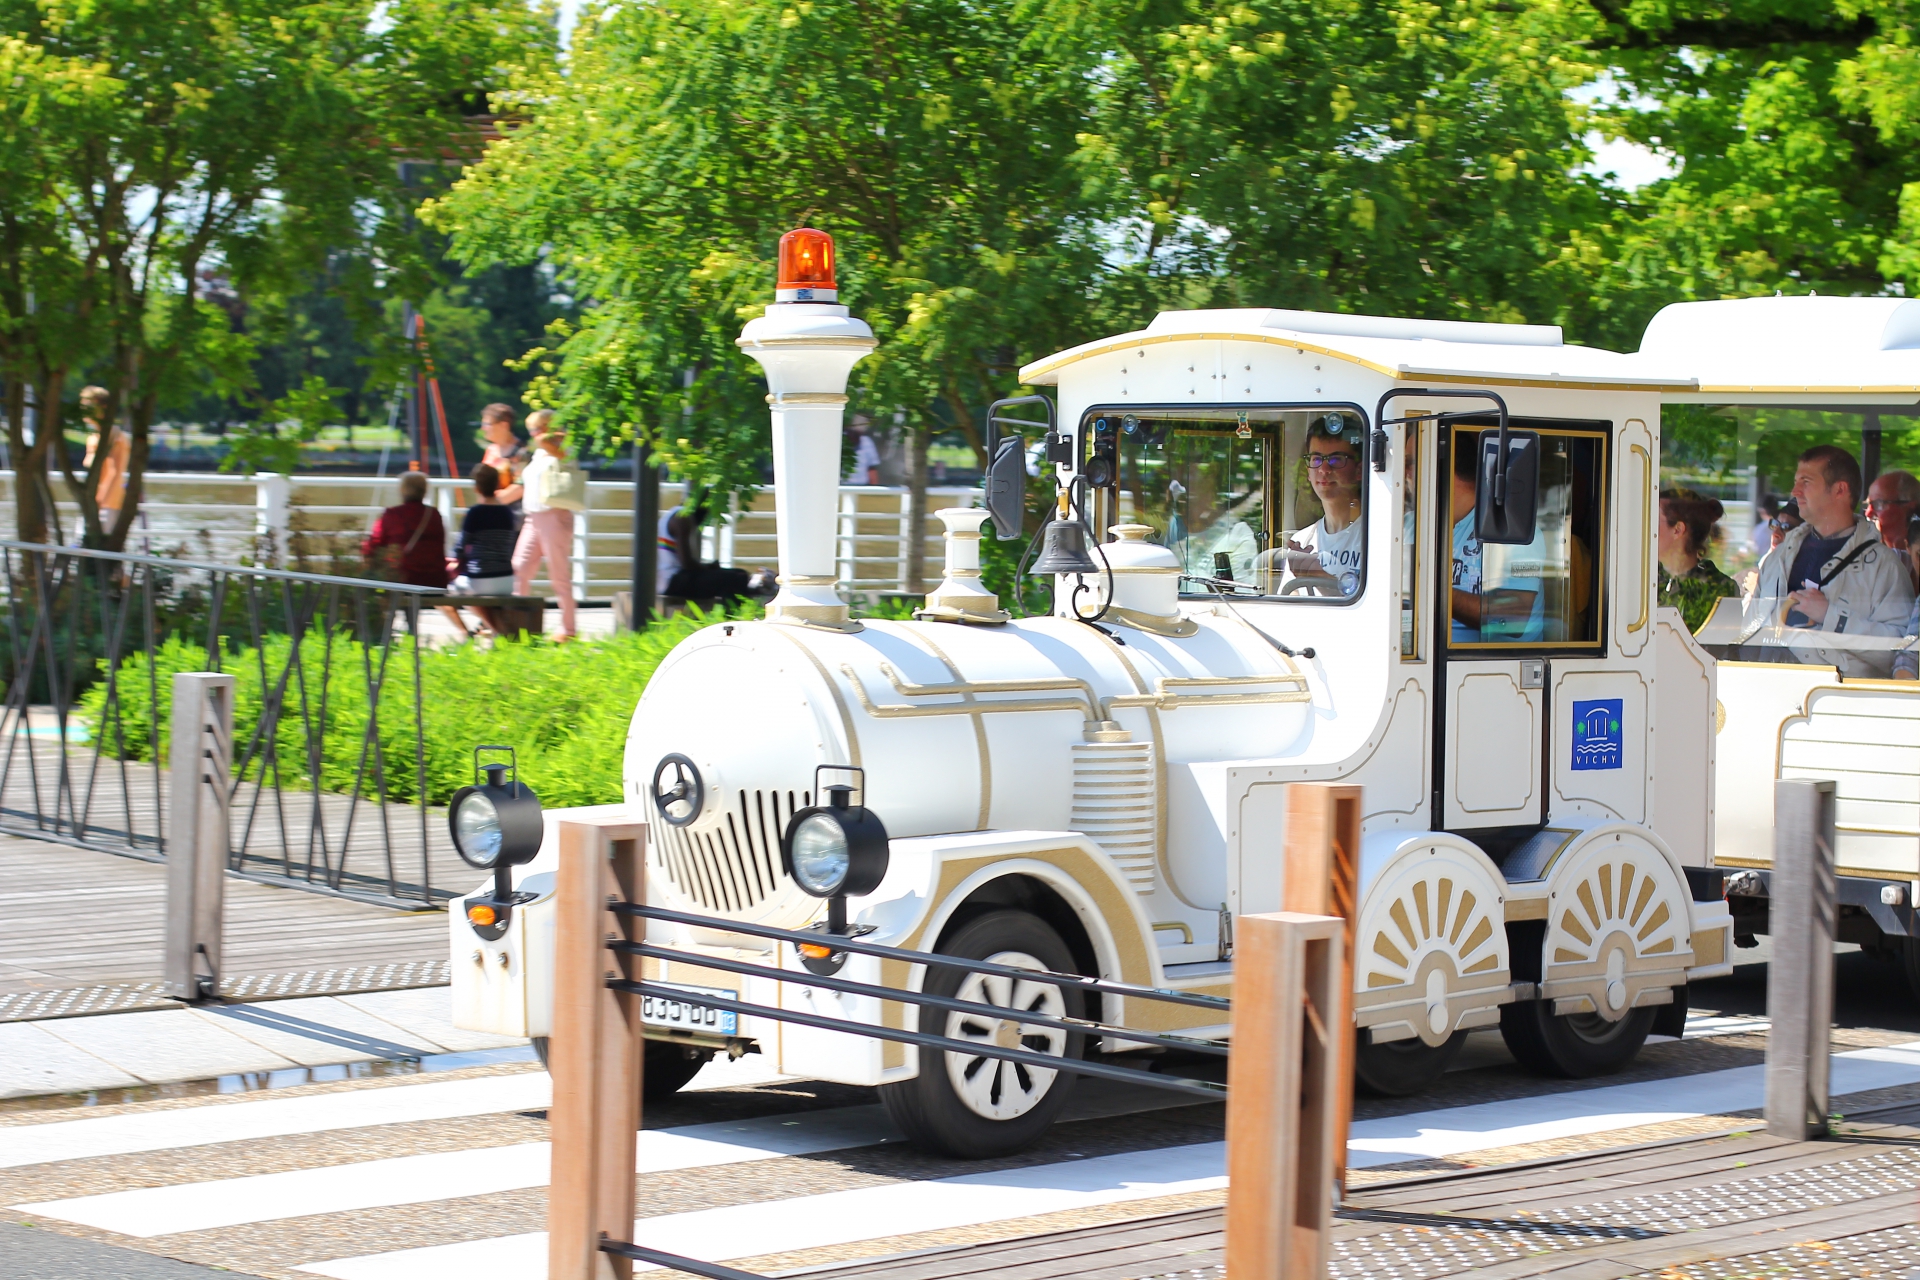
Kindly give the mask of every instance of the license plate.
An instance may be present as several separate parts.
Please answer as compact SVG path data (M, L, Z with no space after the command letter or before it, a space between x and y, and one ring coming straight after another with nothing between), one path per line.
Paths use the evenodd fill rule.
M702 1007L677 1000L656 996L642 996L642 1018L644 1023L711 1034L731 1036L737 1034L737 1016L734 1012ZM733 1000L738 998L737 991L680 984L660 984L695 995L709 995Z

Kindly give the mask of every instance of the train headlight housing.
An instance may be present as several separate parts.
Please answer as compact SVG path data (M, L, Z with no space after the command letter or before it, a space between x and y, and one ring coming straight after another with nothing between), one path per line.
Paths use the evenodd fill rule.
M782 839L783 868L800 888L813 897L829 899L869 894L881 884L888 866L888 836L883 822L870 809L850 805L851 787L838 785L826 788L829 803L800 810L791 820Z
M540 801L531 789L517 779L517 757L508 763L480 764L480 752L503 751L513 754L510 747L481 746L475 748L475 782L454 793L449 808L449 830L456 850L470 866L486 871L528 863L539 853L543 830Z

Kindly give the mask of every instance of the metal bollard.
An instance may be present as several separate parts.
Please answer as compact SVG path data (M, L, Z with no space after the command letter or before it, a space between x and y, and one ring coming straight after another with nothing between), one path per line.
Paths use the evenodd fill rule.
M1768 973L1767 1012L1771 1021L1766 1060L1765 1121L1769 1134L1798 1141L1827 1133L1833 982L1833 945L1838 911L1835 863L1835 783L1828 780L1778 780L1775 785L1775 835L1769 927L1773 949Z
M224 881L228 853L234 676L210 673L177 673L173 679L167 848L168 886L162 974L166 995L185 1000L209 1000L219 995L222 940Z

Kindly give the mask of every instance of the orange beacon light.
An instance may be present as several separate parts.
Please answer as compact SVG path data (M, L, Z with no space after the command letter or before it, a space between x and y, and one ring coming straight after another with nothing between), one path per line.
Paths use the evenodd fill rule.
M834 249L831 236L816 229L803 227L788 232L780 239L776 288L776 302L837 302Z

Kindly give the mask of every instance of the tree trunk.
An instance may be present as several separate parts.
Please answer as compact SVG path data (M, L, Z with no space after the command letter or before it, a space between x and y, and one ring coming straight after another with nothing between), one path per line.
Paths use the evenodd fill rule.
M925 592L925 549L928 513L927 494L930 433L928 427L919 423L909 423L906 427L907 460L909 545L906 549L906 592L916 594Z
M43 544L46 540L46 513L41 486L34 483L33 470L36 448L28 445L25 436L26 386L23 379L10 377L6 386L5 409L10 459L14 462L14 493L16 509L16 538L22 542ZM44 464L44 453L40 457Z

